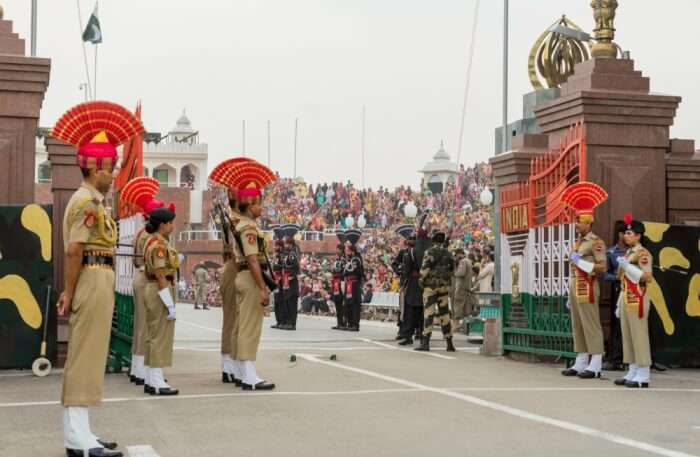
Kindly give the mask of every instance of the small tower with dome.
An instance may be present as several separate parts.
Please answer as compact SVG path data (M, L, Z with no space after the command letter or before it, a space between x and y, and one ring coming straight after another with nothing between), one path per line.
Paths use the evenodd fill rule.
M160 182L162 187L178 187L201 191L206 188L206 180L208 153L207 143L200 143L198 130L194 129L191 122L184 109L181 115L177 120L175 126L165 135L157 133L149 133L145 136L144 151L144 174L155 178Z
M419 172L423 175L423 190L428 189L433 193L441 193L448 183L455 184L459 173L457 164L451 160L450 156L445 149L443 140L441 141L439 150L435 154L432 161L428 162Z

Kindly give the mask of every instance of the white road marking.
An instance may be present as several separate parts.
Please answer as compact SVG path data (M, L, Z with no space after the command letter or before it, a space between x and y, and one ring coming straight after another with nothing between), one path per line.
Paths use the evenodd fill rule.
M374 320L366 320L362 319L361 322L361 326L380 327L385 328L396 327L396 322L383 322ZM300 318L308 319L313 320L326 321L335 323L337 320L335 316L319 316L303 315L299 315Z
M148 445L134 445L132 446L127 446L126 449L129 457L160 457L158 453L154 450L152 446Z
M389 349L379 347L356 346L354 347L326 347L304 346L292 346L286 347L261 347L260 350L273 351L312 351L316 350L321 351L385 351ZM175 346L174 349L177 350L196 351L201 352L220 352L220 347L198 347L194 346L190 347L184 346Z
M297 354L302 358L309 361L349 371L412 388L435 393L467 402L472 404L520 418L601 439L614 443L667 457L699 457L699 456L669 449L584 426L534 413L476 397L455 392L446 389L432 387L407 380L339 363L319 359L315 354Z
M364 338L358 338L358 340L395 350L416 354L420 354L437 358L445 359L450 360L455 360L455 357L448 356L431 352L414 351L413 349L403 348L398 347L385 343Z
M625 392L640 394L650 394L658 392L700 393L700 389L680 388L662 388L640 389L622 389L619 387L454 387L456 388L447 387L443 389L454 391L495 392L570 392L616 391L621 393Z
M198 328L221 334L221 330L208 327L193 323L185 320L179 319L176 320L177 323L182 323Z
M155 396L108 398L103 399L103 403L114 403L146 401L170 401L194 399L203 399L256 396L344 396L376 394L418 392L422 389L408 388L402 389L380 389L364 390L342 391L310 391L306 392L302 391L288 392L260 391L225 393L201 394L197 394L170 396ZM0 403L0 408L26 407L29 406L51 406L60 405L60 401L39 401L37 402L24 402Z

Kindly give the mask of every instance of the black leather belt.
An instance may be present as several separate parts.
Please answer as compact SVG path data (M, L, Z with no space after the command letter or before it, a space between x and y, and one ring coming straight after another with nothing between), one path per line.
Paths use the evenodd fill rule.
M106 267L113 268L114 262L113 256L102 255L94 254L84 254L82 260L82 265L87 266L101 266Z
M247 263L242 263L244 264L237 264L238 266L238 271L250 270L249 269L249 267ZM267 269L267 263L262 263L264 264L260 264L260 268L264 270L265 269Z
M157 279L156 275L149 275L151 274L147 275L147 279L150 281L157 281ZM164 278L169 282L174 282L175 277L172 275L168 275Z

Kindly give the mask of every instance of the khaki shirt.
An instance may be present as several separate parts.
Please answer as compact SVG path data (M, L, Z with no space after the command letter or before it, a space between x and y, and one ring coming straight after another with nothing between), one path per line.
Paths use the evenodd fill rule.
M579 269L572 262L571 269L572 286L571 291L576 299L577 303L597 303L599 294L599 286L596 280L596 274L595 270L589 274ZM582 260L596 264L597 263L606 262L606 247L604 242L596 235L591 231L584 236L577 240L574 246L574 252L576 252L581 256Z
M606 246L602 239L592 232L590 232L575 242L574 251L581 255L582 259L589 262L596 263L606 262ZM575 267L572 271L576 271Z
M147 232L143 227L137 234L136 239L134 245L134 252L133 263L135 267L139 269L143 269L145 265L144 254L145 246L148 240L152 235Z
M234 255L237 263L242 264L246 263L246 256L257 255L260 264L266 263L267 242L266 241L254 220L245 216L241 215L240 219L235 229L240 236L241 246L234 244ZM243 251L240 250L242 246Z
M168 240L162 234L157 233L150 236L145 246L144 256L147 275L155 275L156 270L163 269L165 276L175 276L179 268L180 261L178 251L168 245Z
M646 284L643 279L636 285L626 277L624 269L619 268L619 276L621 280L622 290L622 295L625 305L631 307L637 307L644 303L644 301L650 298L645 294L646 288ZM630 263L638 268L644 273L652 273L653 265L653 258L650 252L644 248L640 243L638 245L627 250L625 257Z
M453 287L454 287L453 294L453 300L463 302L471 292L473 275L472 266L471 262L467 257L461 259L456 268L453 276L454 280Z
M201 286L205 285L208 280L209 282L209 275L207 271L204 267L200 267L195 270L194 275L196 285Z
M83 182L81 186L72 196L67 205L63 221L63 232L64 248L67 252L70 243L82 243L84 251L101 251L113 255L117 240L116 222L106 212L104 204L104 195L88 183Z

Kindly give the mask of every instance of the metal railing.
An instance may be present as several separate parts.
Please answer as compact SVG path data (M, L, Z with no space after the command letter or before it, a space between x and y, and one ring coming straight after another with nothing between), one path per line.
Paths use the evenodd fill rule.
M205 241L220 240L222 239L221 232L217 230L187 230L179 232L178 237L178 241Z

